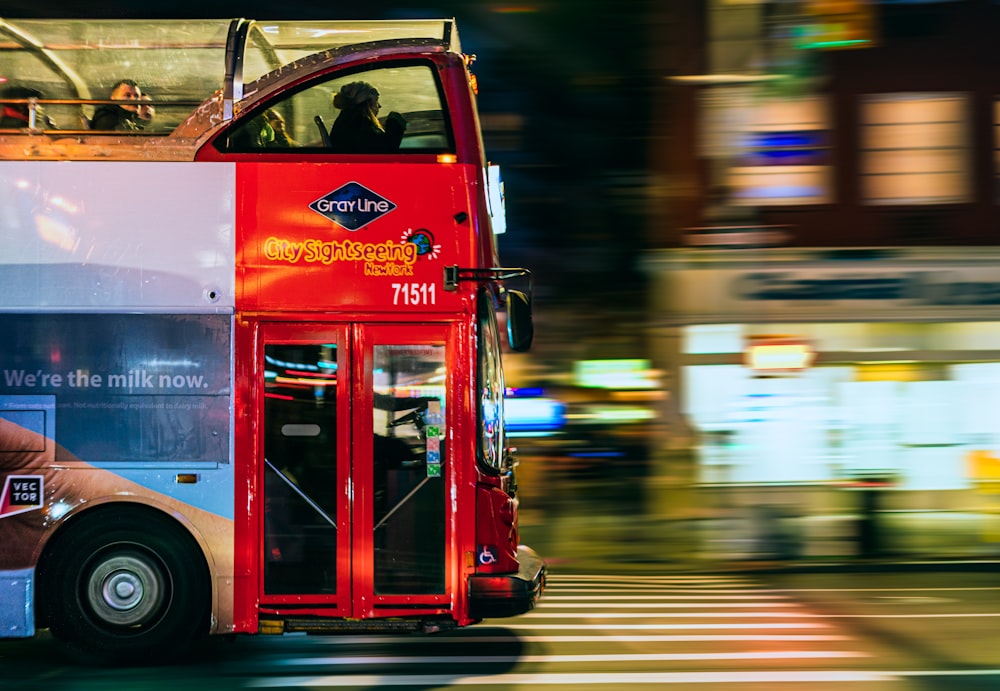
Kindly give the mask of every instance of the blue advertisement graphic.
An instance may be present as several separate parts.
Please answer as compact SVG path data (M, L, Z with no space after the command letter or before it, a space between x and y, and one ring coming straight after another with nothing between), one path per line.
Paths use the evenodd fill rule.
M189 463L194 462L229 462L231 387L231 314L174 315L154 314L4 314L0 316L0 331L6 335L0 342L0 401L5 397L52 396L55 402L55 442L79 459L99 465L135 462Z

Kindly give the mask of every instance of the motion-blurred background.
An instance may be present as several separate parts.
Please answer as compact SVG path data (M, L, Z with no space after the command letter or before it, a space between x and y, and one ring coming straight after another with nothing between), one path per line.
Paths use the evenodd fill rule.
M121 17L382 18L454 16L478 77L486 150L505 173L509 231L500 239L504 264L533 269L537 344L530 354L508 354L509 422L521 458L522 536L556 564L606 568L713 560L979 558L1000 554L1000 72L999 0L529 0L525 2L368 1L364 3L164 2L40 3L6 0L0 17Z

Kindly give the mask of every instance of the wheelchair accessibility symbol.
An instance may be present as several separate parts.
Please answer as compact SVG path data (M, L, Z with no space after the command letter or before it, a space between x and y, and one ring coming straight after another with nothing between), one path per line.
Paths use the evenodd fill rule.
M497 562L497 557L495 547L487 545L481 545L479 549L478 559L479 565L485 565L492 564Z

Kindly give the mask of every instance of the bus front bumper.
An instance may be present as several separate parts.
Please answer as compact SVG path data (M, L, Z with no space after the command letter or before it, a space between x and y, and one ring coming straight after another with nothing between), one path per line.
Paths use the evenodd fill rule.
M518 548L519 569L517 574L501 574L475 575L469 578L469 592L470 616L475 619L510 617L524 613L533 609L545 587L547 574L544 560L530 548L520 544Z

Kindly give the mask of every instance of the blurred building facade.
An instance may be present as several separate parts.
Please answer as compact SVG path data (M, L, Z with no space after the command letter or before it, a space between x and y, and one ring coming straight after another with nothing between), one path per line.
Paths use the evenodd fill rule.
M657 13L651 63L664 76L654 106L659 124L649 150L656 183L645 266L649 280L649 351L655 367L664 372L667 394L649 505L669 517L746 517L770 506L756 535L715 539L715 550L748 551L779 523L794 525L797 547L777 550L813 554L979 554L1000 552L1000 60L994 41L1000 27L1000 3L990 0L927 2L840 0L677 0ZM945 523L957 532L934 540Z

